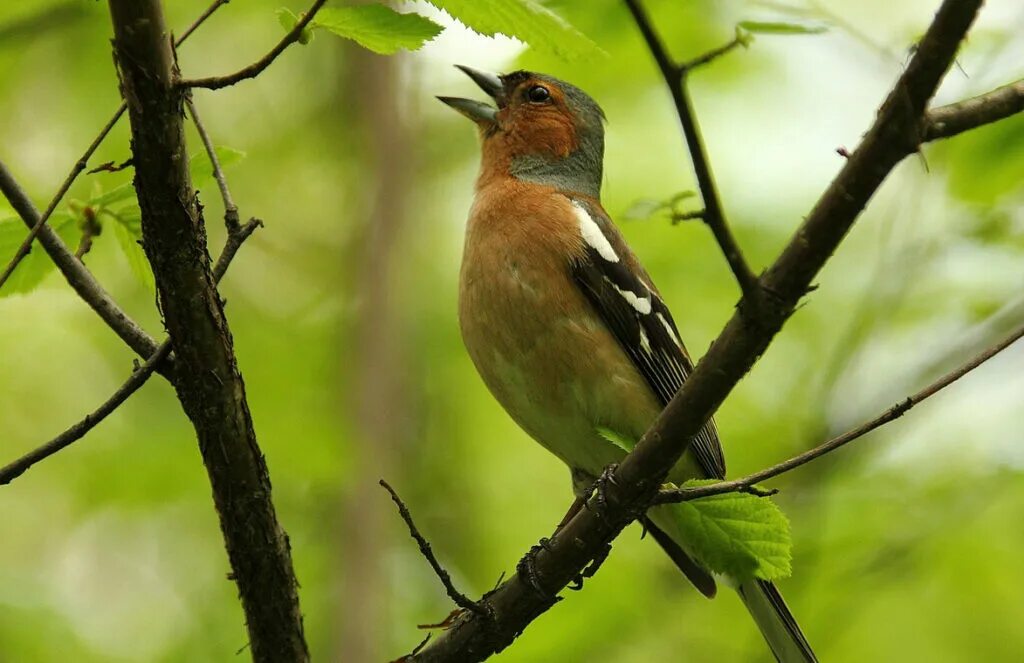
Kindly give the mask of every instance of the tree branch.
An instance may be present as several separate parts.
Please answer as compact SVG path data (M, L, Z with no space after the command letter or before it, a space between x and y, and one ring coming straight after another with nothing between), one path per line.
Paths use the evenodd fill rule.
M104 419L111 414L129 397L144 385L163 359L169 355L171 350L170 339L165 339L154 354L142 366L137 366L130 377L101 405L78 422L51 440L0 469L0 485L5 485L17 478L34 465L62 450L83 437ZM214 278L219 282L242 244L261 223L258 219L253 219L229 235L221 255L214 269Z
M123 101L118 108L73 167L42 215L36 213L30 214L31 220L19 211L23 219L30 228L30 232L20 246L0 277L0 289L4 285L19 263L29 253L33 241L39 234L51 215L79 175L87 166L89 160L127 109ZM60 261L66 258L59 249L63 247L65 253L71 254L56 233L46 233L51 235L44 243L44 247L70 283L71 278ZM230 0L215 0L185 31L175 42L175 47L179 46L220 7ZM22 210L35 210L28 198L21 191L10 174L5 172L4 176L12 193L20 194ZM8 188L3 188L4 192L15 208L19 209L8 193ZM148 358L152 353L138 353ZM130 346L138 352L138 348L129 342ZM127 341L124 335L119 334L123 340ZM60 254L59 259L53 252ZM80 296L85 297L83 293L79 291Z
M1020 112L1024 111L1024 80L1019 80L984 94L965 100L930 110L926 115L922 132L924 140L929 141L948 138L982 125L994 122Z
M321 7L325 4L326 0L315 0L308 11L298 20L296 24L274 48L257 61L231 74L204 78L183 80L178 83L183 88L202 88L214 90L233 85L243 80L254 78L264 71L283 51L298 40L303 30L312 20Z
M778 476L812 461L841 447L904 415L916 405L929 398L974 370L1024 336L1024 327L1020 327L1010 335L913 395L894 405L878 416L805 452L765 469L737 479L699 486L660 491L656 500L656 504L686 501L703 497L748 489L758 483Z
M704 66L725 55L740 46L746 47L749 42L750 37L742 35L737 27L737 32L733 39L721 46L710 50L703 54L685 62L681 63L678 67L685 72L690 72L697 68Z
M756 317L741 305L674 398L633 450L610 475L599 500L594 497L533 556L534 577L542 579L546 588L563 588L631 521L646 510L670 468L678 461L700 429L767 348L878 187L899 161L917 149L920 141L919 128L925 108L980 8L981 0L945 0L907 66L875 118L875 122L774 264L758 281L767 296ZM552 597L541 597L518 573L485 598L494 610L494 619L484 620L472 613L463 613L451 627L413 658L417 661L479 661L509 645L528 624L553 604Z
M39 240L71 286L78 294L128 346L141 356L148 359L158 350L158 343L124 312L103 287L65 245L58 235L47 225L39 223L41 215L4 165L0 161L0 189L17 213L29 227L39 227ZM170 375L168 365L157 366L157 371L165 375Z
M666 50L638 0L624 0L658 66L664 80L670 91L686 140L704 207L703 219L711 230L724 255L745 299L752 304L756 304L760 298L757 288L757 278L747 263L737 242L730 229L726 220L698 123L689 96L687 84L687 72L691 68L718 56L714 53L684 65L676 64ZM718 50L724 52L740 43L738 36L734 44Z
M238 209L234 202L213 143L198 115L193 100L187 98L186 102L198 133L203 143L211 163L215 180L218 186L225 209L225 224L229 233L239 228L239 216Z
M153 271L167 330L174 346L176 365L173 383L184 410L195 428L203 461L209 477L224 539L243 607L254 661L281 663L309 661L287 535L279 525L272 500L269 474L257 441L228 323L214 280L207 249L204 220L189 177L183 115L183 89L175 85L175 67L160 0L109 0L114 33L114 54L131 125L135 185L142 214L143 245Z
M457 606L484 616L488 614L484 605L473 601L459 591L454 585L450 576L434 555L429 543L419 531L407 506L394 490L385 480L381 479L378 484L388 491L400 514L409 529L410 534L417 543L421 553L425 557L444 587L448 595Z

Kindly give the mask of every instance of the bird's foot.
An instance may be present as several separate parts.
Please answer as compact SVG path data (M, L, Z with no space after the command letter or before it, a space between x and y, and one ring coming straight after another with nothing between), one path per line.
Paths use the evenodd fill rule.
M614 477L614 473L618 465L613 463L604 468L600 477L592 485L590 492L593 496L593 505L590 500L585 502L584 506L592 511L600 518L604 521L608 505L607 492L608 485L616 486L616 481Z
M568 588L574 591L580 591L583 587L584 579L593 577L610 554L611 550L611 544L609 543L604 546L587 566L572 581Z
M560 598L546 590L542 587L539 574L536 568L536 555L542 550L552 551L550 540L546 537L542 537L537 544L533 545L518 563L516 569L518 574L534 591L538 596L546 600L556 601Z

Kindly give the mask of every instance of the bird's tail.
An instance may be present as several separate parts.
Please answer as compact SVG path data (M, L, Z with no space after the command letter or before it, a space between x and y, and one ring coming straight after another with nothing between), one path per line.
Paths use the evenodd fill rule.
M770 581L755 580L741 583L736 589L779 663L816 663L817 659L796 621L776 587Z
M817 663L817 658L779 592L771 582L760 580L752 580L737 585L726 581L736 589L775 657L779 663ZM711 575L700 567L687 552L676 524L675 514L671 505L653 507L647 514L647 526L656 541L669 555L680 569L702 593L711 598L715 593L715 583Z

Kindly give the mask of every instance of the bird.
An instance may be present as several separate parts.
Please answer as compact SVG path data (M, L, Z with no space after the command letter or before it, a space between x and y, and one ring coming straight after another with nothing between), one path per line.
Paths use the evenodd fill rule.
M606 468L620 461L651 425L694 369L675 322L653 281L602 206L605 115L598 103L580 88L548 75L523 70L500 75L456 64L493 100L493 104L466 98L442 96L437 98L475 123L481 140L481 164L466 228L459 280L458 322L465 347L484 383L506 412L530 436L568 465L577 501L585 498ZM818 660L774 583L758 579L740 581L718 578L734 585L776 659L782 663L806 663ZM643 518L644 527L697 589L710 599L717 591L716 577L695 559L675 524L671 504L652 507ZM678 485L690 479L724 479L726 463L715 425L710 419L667 478Z

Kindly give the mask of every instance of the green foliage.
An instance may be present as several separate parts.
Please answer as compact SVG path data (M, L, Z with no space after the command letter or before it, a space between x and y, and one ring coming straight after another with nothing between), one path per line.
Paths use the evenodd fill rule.
M140 243L142 239L141 224L141 211L137 205L131 205L116 211L105 211L104 215L112 219L113 233L122 251L127 259L132 272L150 291L155 290L155 283L150 265Z
M682 502L673 508L683 535L700 561L713 571L741 580L756 578L770 580L790 576L791 549L792 545L788 519L771 499L750 494L734 492ZM706 485L715 481L689 481L686 486Z
M12 294L29 292L41 283L44 278L56 267L36 238L30 251L20 262L0 291L0 297L5 297ZM5 269L30 231L19 216L10 216L0 219L0 269ZM56 211L51 216L47 223L68 245L73 247L77 243L79 235L76 220L72 215L61 211Z
M286 32L291 32L299 21L299 17L295 14L290 9L282 7L275 12L280 23ZM298 38L299 43L305 45L312 41L314 34L312 26L306 25L301 32Z
M213 165L206 152L202 151L195 154L190 158L189 165L190 174L194 188L202 188L214 182ZM221 167L224 170L244 159L247 154L243 151L224 146L215 146L214 149Z
M413 51L438 35L444 29L426 17L413 13L403 14L383 5L371 4L348 7L322 9L312 22L313 26L323 28L341 37L352 40L367 49L380 54L393 54L401 49Z
M787 22L759 21L748 20L737 23L737 28L755 34L786 35L797 35L820 34L828 31L828 27L820 24L811 24Z
M443 10L468 27L482 35L491 36L502 34L519 39L539 51L556 55L566 60L591 59L605 54L594 42L559 16L533 0L493 0L487 3L476 0L428 0L431 4Z

